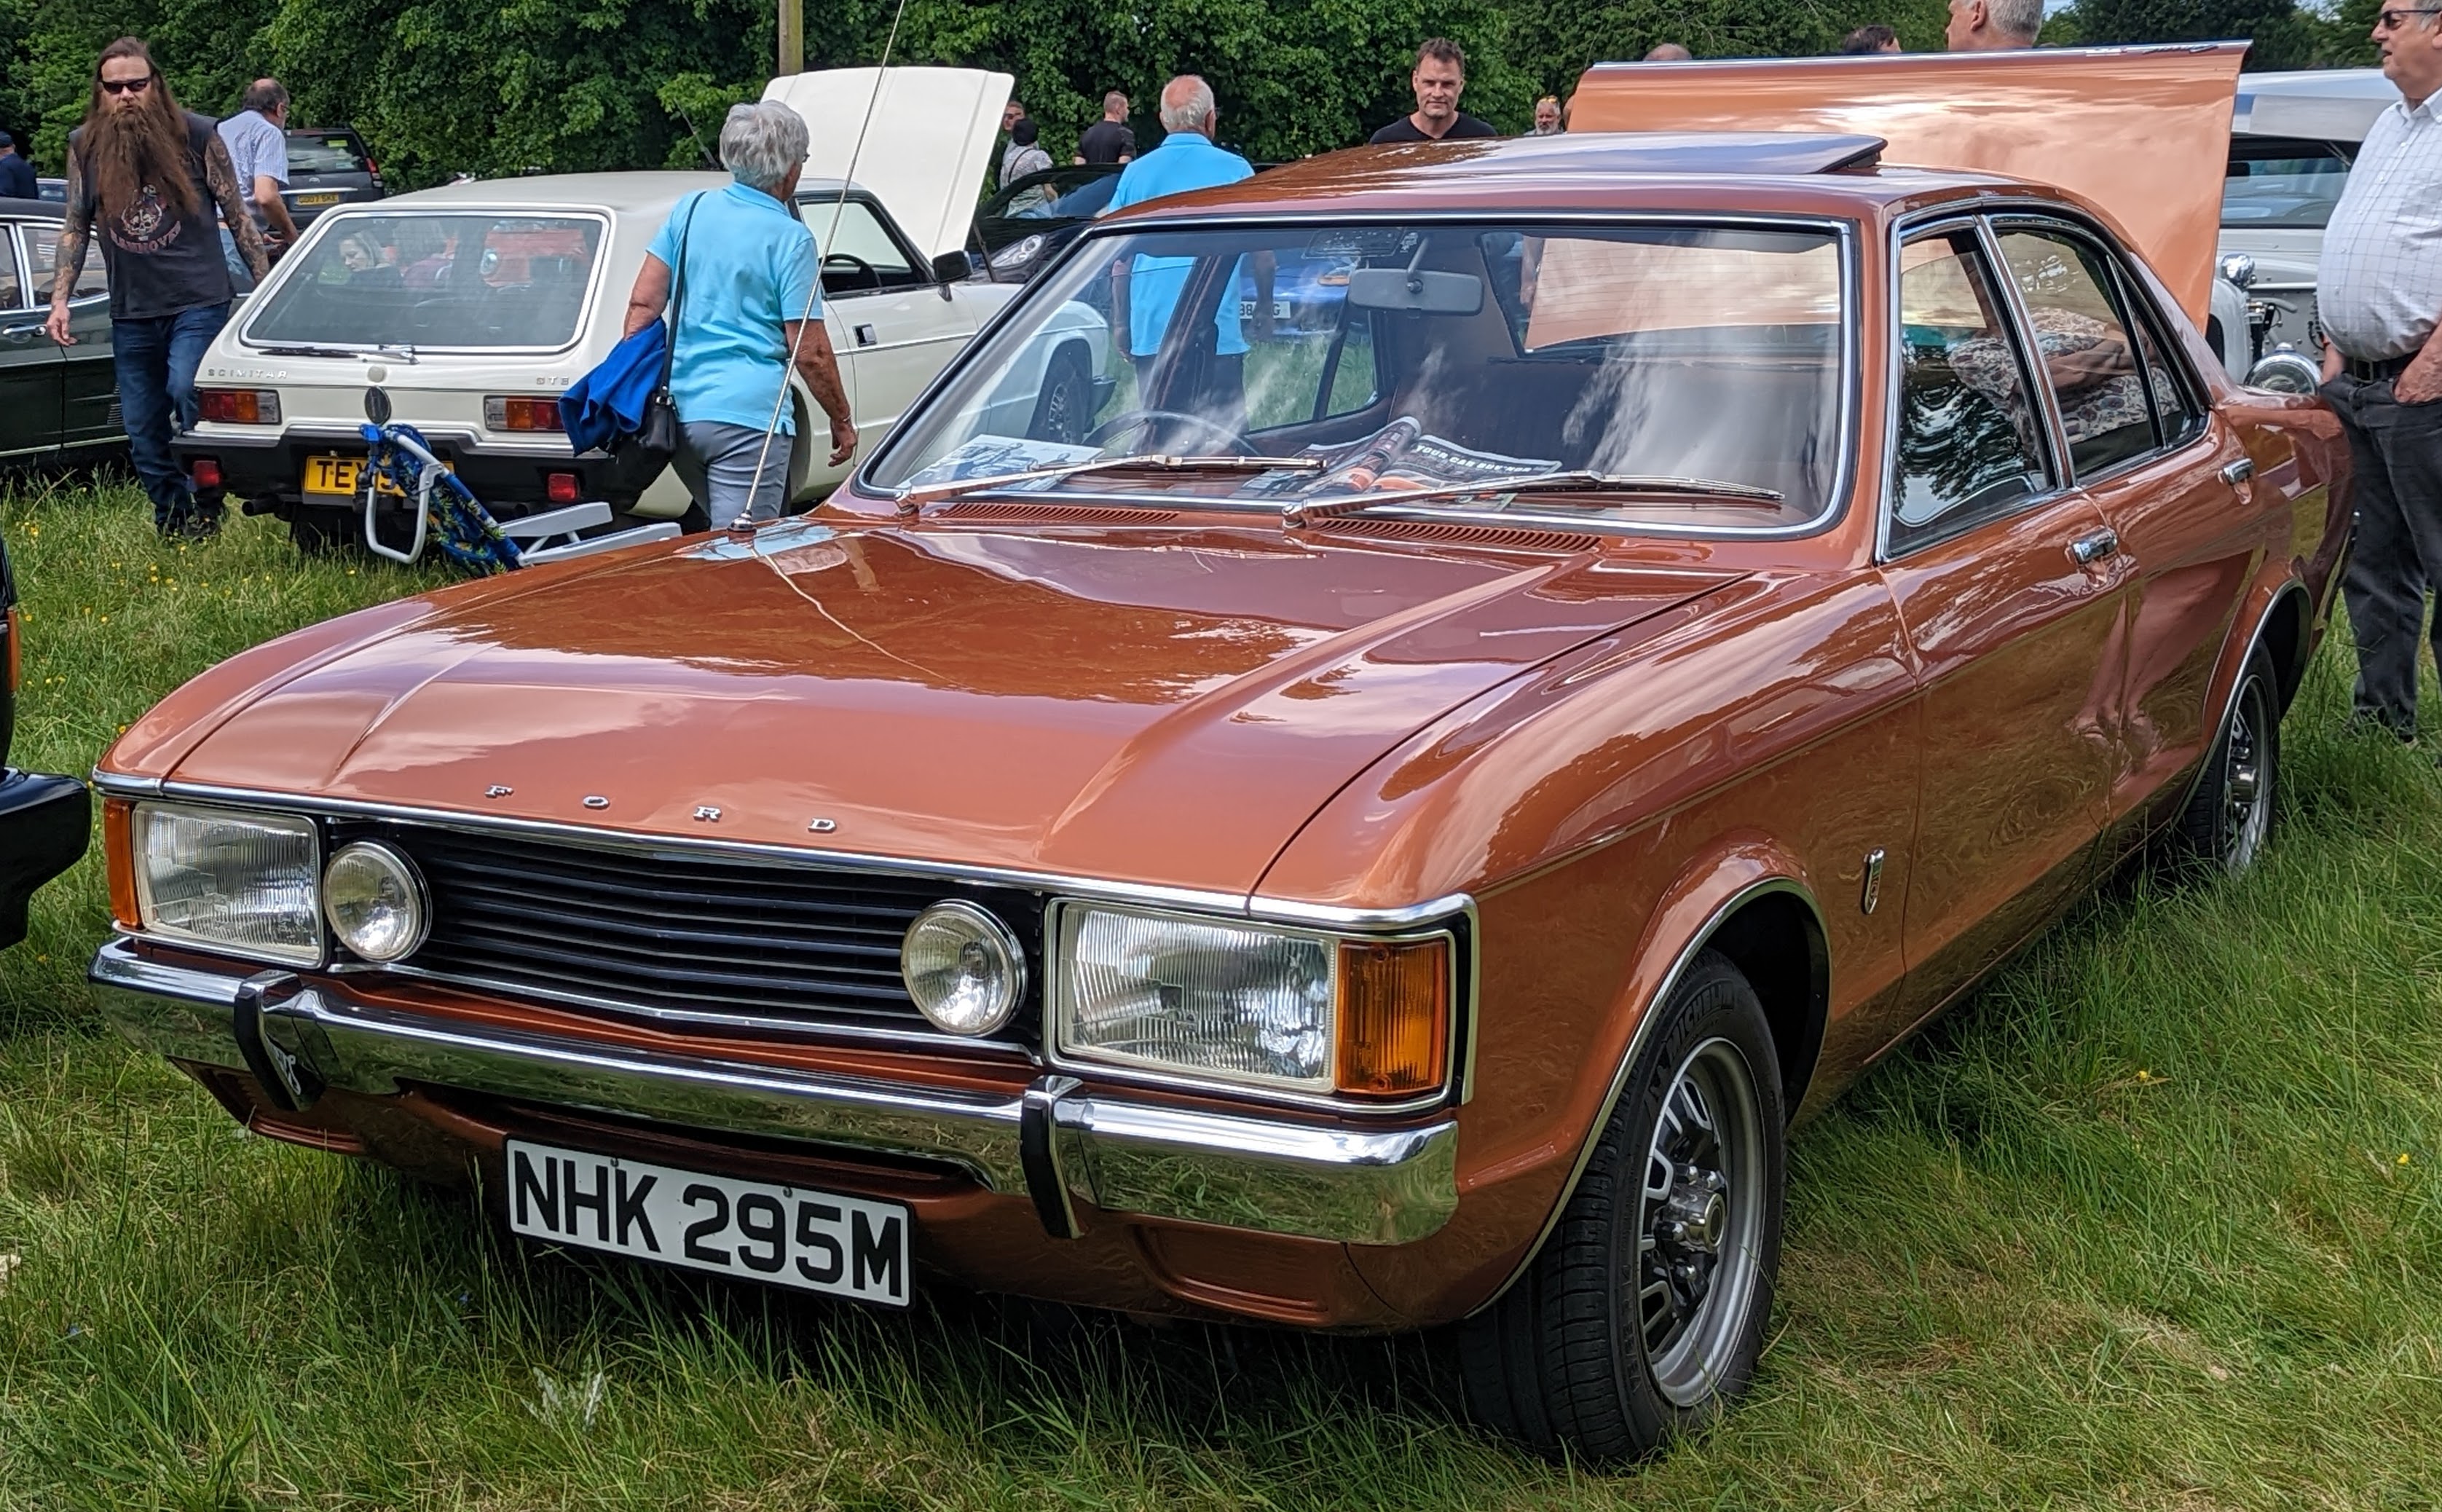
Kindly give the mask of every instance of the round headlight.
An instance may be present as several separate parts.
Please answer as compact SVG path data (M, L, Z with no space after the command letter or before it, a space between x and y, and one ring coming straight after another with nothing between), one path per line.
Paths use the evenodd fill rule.
M2249 386L2287 393L2311 394L2319 391L2322 380L2320 366L2285 343L2259 360L2248 373L2245 381Z
M411 862L386 845L358 841L337 850L324 870L322 892L324 916L339 941L354 954L369 961L387 963L402 959L423 943L429 917L423 884Z
M987 911L970 902L951 899L927 908L910 924L902 942L902 975L909 993L927 1020L945 1032L970 1036L988 1034L1006 1025L1017 1007L1024 987L1025 972L1023 950L1006 926Z

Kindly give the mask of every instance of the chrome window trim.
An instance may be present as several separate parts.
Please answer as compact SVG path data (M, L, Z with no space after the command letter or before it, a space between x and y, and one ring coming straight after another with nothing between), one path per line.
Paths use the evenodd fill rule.
M1825 534L1848 517L1859 474L1861 444L1863 238L1856 219L1791 212L1606 211L1479 209L1253 215L1198 214L1129 220L1114 225L1093 223L986 321L961 351L916 396L887 438L849 478L853 497L881 503L893 501L900 490L874 483L871 472L910 431L905 420L929 409L938 393L955 380L1048 278L1103 238L1157 230L1239 229L1365 224L1534 224L1595 228L1655 224L1818 231L1833 236L1842 261L1841 361L1835 426L1842 448L1820 516L1798 525L1748 529L1619 520L1597 523L1564 512L1396 509L1365 511L1365 518L1545 526L1579 530L1588 534L1747 540L1793 539ZM1087 496L1097 502L1132 501L1202 510L1218 501L1181 501L1176 496L1101 493ZM1278 505L1244 505L1257 518L1278 519ZM1042 492L1028 499L1066 499L1073 496Z
M341 203L317 216L303 238L281 263L283 269L304 265L294 254L318 247L320 241L337 233L328 228L383 215L511 215L530 219L594 220L602 229L576 321L568 340L553 345L486 346L413 345L414 356L470 356L484 360L519 356L549 356L579 350L595 321L620 216L607 207L453 203L446 205L399 207L387 200ZM235 334L236 344L251 353L287 343L256 341L252 329L271 304L263 295L282 293L294 275L272 278L246 300L246 319ZM295 344L326 347L380 359L403 344L300 340Z
M1901 400L1902 370L1898 355L1904 339L1901 289L1901 253L1906 244L1917 237L1963 228L1972 229L1996 288L2009 282L1976 206L1947 203L1899 219L1889 231L1887 250L1888 333L1891 355L1885 380L1884 479L1880 497L1875 502L1874 562L1884 566L1957 539L1977 528L2052 502L2069 492L2062 455L2056 451L2057 422L2051 419L2049 394L2040 401L2049 421L2040 444L2050 486L2019 498L2009 509L1962 523L1958 529L1897 546L1891 538L1896 508L1896 447L1903 411ZM2008 333L2023 384L2031 392L2036 387L2028 361L2023 315L2018 308L2014 288L2000 293L2014 326Z
M1689 965L1727 920L1745 904L1760 897L1782 893L1795 896L1808 910L1826 939L1826 997L1829 993L1829 931L1825 930L1822 912L1811 890L1795 879L1778 875L1745 885L1718 906L1679 951L1644 1010L1618 1064L1595 1117L1583 1137L1568 1175L1542 1225L1514 1269L1467 1316L1477 1316L1494 1305L1528 1273L1563 1217L1625 1091L1628 1080L1659 1022L1659 1009L1673 992Z
M24 246L24 236L19 221L0 222L0 264L5 264L7 270L18 274L16 281L18 292L24 303L0 306L0 316L21 312L30 313L48 304L46 292L38 306L32 285L32 266L29 249Z
M922 879L968 881L1117 901L1176 906L1202 912L1366 933L1399 930L1473 910L1472 897L1459 892L1395 907L1346 907L1268 896L1125 882L1080 875L688 836L618 831L576 824L210 784L127 776L96 768L91 782L107 796L138 799L168 797L241 807L264 807L320 815L386 819L471 831L534 834L614 851L668 851Z
M1474 992L1475 973L1476 907L1470 899L1456 912L1467 921L1468 968L1463 970L1458 957L1462 943L1452 928L1418 928L1389 934L1367 932L1358 938L1381 942L1443 938L1449 941L1452 1004L1451 1034L1465 1041L1451 1044L1442 1084L1430 1091L1396 1101L1362 1098L1334 1091L1301 1091L1281 1083L1202 1075L1184 1067L1169 1070L1140 1064L1063 1054L1061 1045L1065 1012L1060 915L1065 905L1117 903L1139 914L1193 920L1198 910L1148 906L1106 899L1054 898L1045 909L1044 1057L1051 1067L1074 1076L1169 1090L1191 1090L1345 1115L1394 1115L1431 1109L1471 1098L1476 1024ZM1326 927L1290 925L1286 931L1336 943L1353 932ZM1212 922L1283 924L1281 920L1214 914ZM1337 1071L1337 962L1335 957L1334 1075Z

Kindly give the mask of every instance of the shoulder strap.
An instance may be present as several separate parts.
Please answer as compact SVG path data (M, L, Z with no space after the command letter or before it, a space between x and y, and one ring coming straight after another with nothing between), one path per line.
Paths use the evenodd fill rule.
M676 255L679 262L673 271L673 292L670 308L669 331L660 386L666 390L670 380L683 314L685 251L694 216L705 192L700 191L688 202L685 221L682 225L682 233Z

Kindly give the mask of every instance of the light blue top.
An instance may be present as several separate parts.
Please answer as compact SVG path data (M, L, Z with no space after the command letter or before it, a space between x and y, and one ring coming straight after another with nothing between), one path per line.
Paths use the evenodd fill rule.
M241 194L259 228L267 224L264 210L254 199L254 180L261 175L270 177L285 188L290 180L285 132L258 112L249 109L218 123L217 132L229 153Z
M1216 146L1200 132L1181 131L1170 133L1157 147L1127 164L1103 214L1168 195L1240 181L1252 175L1253 170L1245 157ZM1149 356L1157 352L1195 261L1193 257L1153 257L1139 255L1132 261L1129 284L1131 355ZM1215 315L1217 354L1244 354L1248 349L1241 330L1237 297L1238 271L1233 271Z
M783 321L821 318L815 237L777 198L739 182L692 196L676 205L647 251L673 271L672 302L681 303L670 390L683 423L722 422L761 430L771 423L785 377L788 351ZM779 432L793 435L793 406L779 406ZM683 232L685 242L682 290L679 249Z

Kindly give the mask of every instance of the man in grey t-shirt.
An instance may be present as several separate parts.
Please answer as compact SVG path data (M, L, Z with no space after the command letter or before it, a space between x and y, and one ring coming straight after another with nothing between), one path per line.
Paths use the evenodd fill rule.
M282 193L289 175L285 131L288 110L288 92L274 79L256 80L244 97L241 112L219 123L218 133L229 152L240 189L259 228L264 230L273 254L295 242L298 232ZM238 258L232 237L223 229L224 249L239 293L250 291L253 282Z

